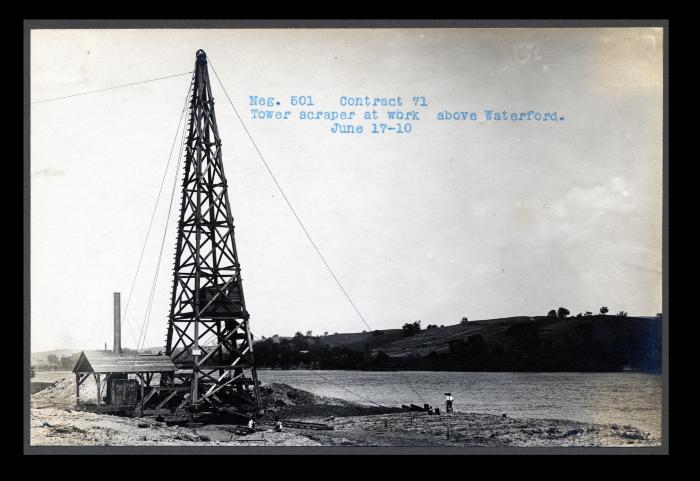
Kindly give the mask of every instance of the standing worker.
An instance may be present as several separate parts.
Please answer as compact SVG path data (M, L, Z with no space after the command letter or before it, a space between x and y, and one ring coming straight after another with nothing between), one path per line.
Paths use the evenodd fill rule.
M277 432L281 432L282 430L282 424L278 416L275 418L274 431Z
M446 406L445 412L448 413L453 413L453 404L454 398L449 391L448 393L445 393L446 398L445 399L445 408Z
M256 424L254 419L252 418L251 417L248 423L248 429L250 433L255 432L255 430Z

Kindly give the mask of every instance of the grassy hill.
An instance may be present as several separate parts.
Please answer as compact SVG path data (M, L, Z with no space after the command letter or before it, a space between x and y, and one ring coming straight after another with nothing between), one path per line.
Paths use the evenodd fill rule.
M60 360L61 357L68 357L72 356L77 353L79 354L80 351L67 349L58 349L54 350L45 351L37 352L32 352L30 355L31 365L40 365L49 364L49 356L54 355Z
M661 332L662 324L660 318L609 316L596 316L559 318L537 317L517 317L470 322L466 324L423 330L412 336L401 339L381 347L384 354L394 358L422 357L432 359L432 364L437 366L448 365L457 369L478 370L589 371L613 371L628 369L659 371L661 358Z
M368 345L370 349L375 349L383 347L396 341L400 341L403 337L403 333L402 329L390 329L388 330L367 332L355 333L338 333L320 337L319 342L330 347L343 347L358 350L364 350Z
M620 371L626 369L659 372L661 364L661 319L654 317L633 317L610 315L559 318L523 316L475 321L462 324L425 329L412 333L399 329L357 333L347 333L310 337L300 335L275 342L269 340L256 343L256 359L261 366L282 368L311 367L322 369L355 369L382 370L399 369L477 371Z

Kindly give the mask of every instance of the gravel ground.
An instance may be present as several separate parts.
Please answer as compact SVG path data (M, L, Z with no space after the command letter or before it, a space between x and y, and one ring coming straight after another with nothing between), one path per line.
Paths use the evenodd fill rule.
M403 412L398 408L382 408L362 405L348 401L320 396L285 385L274 383L262 388L263 404L267 411L265 421L279 416L284 424L285 420L320 422L333 426L333 430L317 431L285 427L284 432L276 433L264 426L254 433L245 435L236 434L234 426L222 424L171 426L150 418L129 418L74 410L75 381L69 377L59 379L32 395L30 441L32 445L55 446L91 445L96 446L174 445L235 446L471 446L659 446L661 441L631 426L591 424L565 420L539 419L519 419L485 414L465 413L431 416L426 413ZM87 387L85 397L95 396Z

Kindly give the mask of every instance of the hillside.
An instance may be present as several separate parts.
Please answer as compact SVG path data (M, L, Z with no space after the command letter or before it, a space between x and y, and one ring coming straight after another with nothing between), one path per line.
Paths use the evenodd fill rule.
M323 345L327 345L332 348L337 347L343 347L358 350L364 350L368 347L374 349L386 346L386 345L403 339L403 333L402 329L389 329L389 330L355 333L338 333L320 337L320 341Z
M649 371L660 371L662 322L657 318L602 316L556 318L540 317L519 317L470 322L466 324L426 330L383 346L382 351L390 357L398 358L416 356L432 358L434 364L448 364L460 369L479 370L550 370L554 371L573 370L614 370L631 369Z
M399 369L473 371L609 371L636 370L659 372L661 365L661 319L654 317L633 317L610 315L559 318L545 317L515 317L475 321L463 324L425 329L412 333L397 329L357 333L345 333L314 337L298 335L293 338L261 341L255 344L256 359L260 366L286 369L293 368L392 370Z
M322 336L302 336L269 338L255 342L255 356L258 367L288 369L303 368L326 369L491 371L610 371L633 370L659 372L661 368L661 318L597 315L593 316L558 318L525 316L473 321L462 324L426 329L413 333L398 329L352 333L340 333ZM32 364L41 369L70 369L80 351L56 350L32 354ZM53 364L48 361L49 354L56 356ZM147 350L156 353L159 347Z

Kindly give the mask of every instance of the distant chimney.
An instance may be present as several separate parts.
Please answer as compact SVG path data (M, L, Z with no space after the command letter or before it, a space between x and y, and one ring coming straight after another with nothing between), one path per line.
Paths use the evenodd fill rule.
M121 354L121 312L120 293L118 292L113 293L114 303L114 340L113 353L119 355Z

